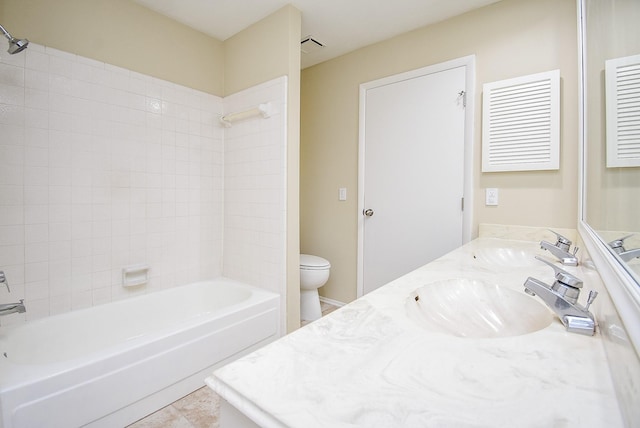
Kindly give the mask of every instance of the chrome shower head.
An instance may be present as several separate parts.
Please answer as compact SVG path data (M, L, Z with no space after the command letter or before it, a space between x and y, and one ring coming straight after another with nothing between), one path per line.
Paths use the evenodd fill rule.
M29 42L27 39L17 39L12 36L1 24L0 29L9 42L9 47L7 51L11 54L14 54L22 51L28 46Z

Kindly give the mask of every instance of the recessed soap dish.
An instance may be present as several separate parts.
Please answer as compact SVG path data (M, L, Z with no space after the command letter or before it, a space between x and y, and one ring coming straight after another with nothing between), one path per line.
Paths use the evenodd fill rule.
M150 269L150 266L145 264L138 265L133 265L122 268L122 283L123 287L133 287L143 285L148 282L148 273Z

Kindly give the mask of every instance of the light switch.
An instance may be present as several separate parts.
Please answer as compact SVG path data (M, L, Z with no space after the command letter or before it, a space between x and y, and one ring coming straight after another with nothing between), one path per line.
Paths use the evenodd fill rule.
M497 188L486 188L486 200L485 204L488 206L497 206L498 204L498 199L499 193Z
M339 188L339 200L342 201L346 201L347 197L347 189L345 188Z

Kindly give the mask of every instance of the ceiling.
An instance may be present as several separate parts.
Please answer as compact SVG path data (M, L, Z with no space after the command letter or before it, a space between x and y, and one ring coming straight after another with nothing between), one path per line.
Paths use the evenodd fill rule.
M302 54L301 67L305 68L360 48L421 27L497 2L497 0L287 0L133 0L137 3L211 36L219 40L223 41L288 4L292 5L302 12L302 37L309 35L326 46L309 54Z

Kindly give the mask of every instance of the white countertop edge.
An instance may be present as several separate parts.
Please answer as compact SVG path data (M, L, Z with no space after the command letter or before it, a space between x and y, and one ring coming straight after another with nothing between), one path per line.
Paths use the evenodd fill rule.
M234 389L213 375L205 378L205 384L225 400L248 418L258 425L263 428L287 428L287 425L285 425L253 403L245 398Z

